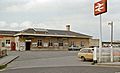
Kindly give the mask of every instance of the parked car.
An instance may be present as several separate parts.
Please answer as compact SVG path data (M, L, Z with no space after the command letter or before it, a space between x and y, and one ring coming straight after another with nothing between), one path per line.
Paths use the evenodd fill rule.
M69 47L68 50L71 51L79 51L81 48L77 46L73 46L73 45Z
M78 53L78 58L79 56L80 60L84 61L87 60L91 60L92 62L93 58L93 54L94 48L82 48ZM111 52L111 48L100 48L101 50L101 61L104 62L110 62ZM120 49L118 48L113 48L113 54L114 58L113 56L114 59L112 59L116 62L120 62ZM97 61L99 58L99 48L97 48Z
M90 60L93 60L93 52L94 48L83 48L79 51L78 56L82 61Z

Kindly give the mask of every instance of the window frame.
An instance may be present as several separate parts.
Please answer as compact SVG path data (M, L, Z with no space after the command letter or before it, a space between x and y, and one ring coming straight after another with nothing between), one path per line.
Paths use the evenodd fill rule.
M53 45L53 43L50 39L48 45L50 47L54 46Z
M43 46L43 44L42 40L38 40L37 43L38 48L39 46Z
M10 47L11 45L11 40L10 39L6 39L5 41L5 45L6 47Z

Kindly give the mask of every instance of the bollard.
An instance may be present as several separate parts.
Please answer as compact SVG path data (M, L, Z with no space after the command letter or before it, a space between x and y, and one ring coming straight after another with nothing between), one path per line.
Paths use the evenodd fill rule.
M97 62L97 47L94 47L93 56L93 61L92 65L96 64Z

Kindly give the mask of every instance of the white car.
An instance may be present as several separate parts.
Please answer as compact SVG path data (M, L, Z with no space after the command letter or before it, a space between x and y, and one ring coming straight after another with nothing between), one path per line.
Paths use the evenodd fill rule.
M70 51L79 51L81 48L77 46L72 46L67 49Z

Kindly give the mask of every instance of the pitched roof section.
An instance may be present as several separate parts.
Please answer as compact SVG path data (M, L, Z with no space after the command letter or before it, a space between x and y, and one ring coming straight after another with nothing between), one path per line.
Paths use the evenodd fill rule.
M19 33L19 31L12 31L0 30L0 35L13 35Z
M42 32L47 32L47 29L37 28L30 28L20 31L23 33L29 33Z
M61 30L56 30L48 29L34 28L30 28L28 29L27 29L23 32L26 33L30 32L29 33L31 32L31 33L34 32L45 32L45 35L58 35L56 36L60 35L64 35L67 36L65 35L70 36L82 37L91 38L92 36L87 35L79 33L73 32L74 31ZM32 29L32 32L31 31Z
M47 29L37 28L32 28L36 31L39 32L47 32L48 30Z
M13 36L22 34L23 36L26 32L27 35L35 35L39 36L37 35L42 36L40 35L45 36L60 36L73 37L79 37L83 38L81 37L86 38L92 38L92 36L87 35L75 32L71 31L63 30L56 30L48 29L34 28L30 28L20 31L8 31L0 30L0 35L8 35ZM46 32L44 34L40 34L37 32ZM23 35L23 33L24 33L24 34Z
M74 32L72 31L60 30L52 30L48 29L48 34L59 35L64 35L77 36L82 36L93 37L91 36L79 33Z

